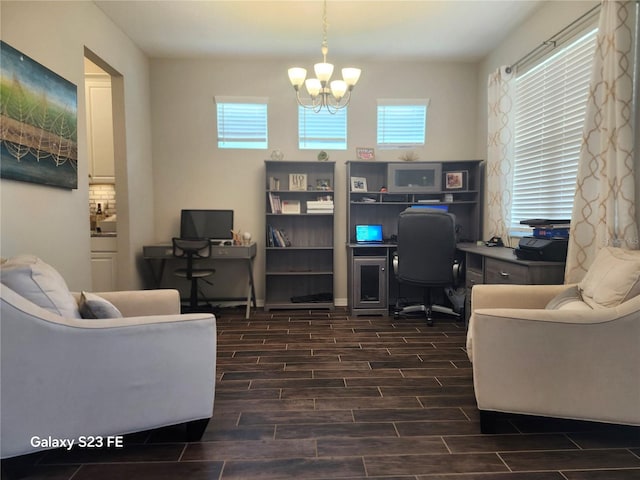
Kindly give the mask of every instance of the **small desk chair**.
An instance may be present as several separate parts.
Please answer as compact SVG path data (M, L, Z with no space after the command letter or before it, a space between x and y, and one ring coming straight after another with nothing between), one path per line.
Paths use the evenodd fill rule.
M186 259L186 267L174 270L174 275L185 278L191 282L189 302L189 311L196 311L199 305L198 296L198 280L202 280L211 285L213 284L204 278L211 276L215 273L215 269L211 268L194 268L194 260L205 259L211 257L211 242L207 239L193 239L173 238L173 255L175 258Z
M399 293L394 310L394 317L413 312L425 312L428 326L433 326L432 310L435 310L461 317L461 313L457 312L450 308L433 304L431 291L433 287L439 287L452 292L460 266L455 261L456 240L455 216L447 212L424 208L409 208L400 213L398 221L397 250L393 258L393 266L400 289L402 284L414 285L423 288L423 304L401 307ZM452 302L457 309L460 302Z

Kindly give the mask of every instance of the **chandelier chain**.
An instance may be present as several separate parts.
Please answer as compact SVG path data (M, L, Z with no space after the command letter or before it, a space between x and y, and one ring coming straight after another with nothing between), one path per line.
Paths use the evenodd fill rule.
M323 37L322 46L323 62L326 63L326 58L328 51L328 41L327 32L328 28L327 13L327 2L328 1L324 0L323 11Z

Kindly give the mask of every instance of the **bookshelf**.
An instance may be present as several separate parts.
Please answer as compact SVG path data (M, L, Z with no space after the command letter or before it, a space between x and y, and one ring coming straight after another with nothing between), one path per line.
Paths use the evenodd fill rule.
M276 161L266 160L265 165L265 283L265 312L274 309L299 309L334 308L334 178L335 162L287 161Z

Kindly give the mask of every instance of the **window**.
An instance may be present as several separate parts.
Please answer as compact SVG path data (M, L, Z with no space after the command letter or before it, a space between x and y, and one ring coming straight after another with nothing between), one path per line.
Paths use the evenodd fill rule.
M429 99L379 99L377 110L377 145L381 148L398 148L420 146L425 144L426 117Z
M329 113L325 108L317 113L311 110L298 105L299 149L322 149L343 150L347 150L347 108L340 109L334 114Z
M516 100L513 195L511 226L513 230L521 229L520 221L532 218L571 219L578 162L585 116L592 60L595 49L596 29L584 35L545 61L520 76L516 80Z
M217 114L218 148L233 149L267 149L268 145L267 114L267 99L252 97L224 97L216 96Z

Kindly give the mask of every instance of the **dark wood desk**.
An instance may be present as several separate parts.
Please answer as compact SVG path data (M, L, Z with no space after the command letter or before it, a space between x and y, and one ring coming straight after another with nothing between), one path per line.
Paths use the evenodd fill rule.
M521 260L516 257L514 249L505 247L493 247L481 246L471 243L459 243L456 248L465 255L464 263L465 267L465 280L467 292L465 308L467 319L471 311L470 300L472 287L477 284L560 284L564 283L565 262L539 261Z
M232 260L241 261L247 268L248 285L247 289L246 306L246 318L250 318L250 310L251 306L256 307L256 299L253 274L253 264L257 251L257 247L255 243L247 245L213 245L211 252L211 260L222 260L227 261ZM143 257L148 263L155 286L159 287L161 284L165 266L167 260L173 259L173 248L171 244L158 244L143 246ZM239 298L224 298L218 300L239 300Z

